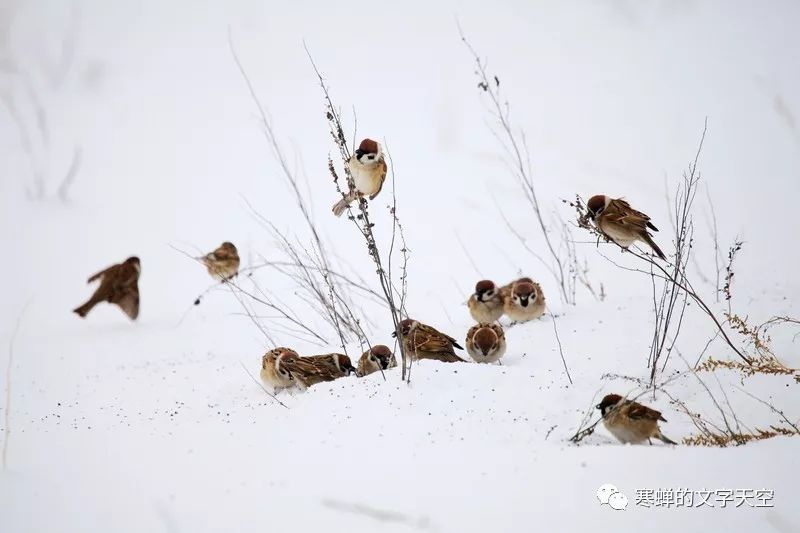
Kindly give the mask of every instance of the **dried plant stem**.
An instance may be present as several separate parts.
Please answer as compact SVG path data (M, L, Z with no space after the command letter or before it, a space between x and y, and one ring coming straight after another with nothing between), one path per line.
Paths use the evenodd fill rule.
M275 394L269 392L259 380L257 380L242 361L240 361L240 365L245 372L262 390L276 402L280 405L289 410L289 407L282 402L277 398Z
M18 317L8 345L8 357L5 387L6 391L5 396L4 429L2 456L2 467L5 471L7 467L7 454L12 430L11 427L11 411L12 389L12 373L14 357L14 347L24 313L29 303L23 307Z
M400 331L401 311L405 297L401 296L401 306L397 305L394 296L395 287L390 276L390 272L385 269L372 229L375 225L371 220L366 197L357 197L357 214L354 214L352 204L347 207L348 217L354 224L366 242L368 252L374 263L381 289L390 312L395 333L400 338ZM323 76L315 63L307 45L305 50L323 93L323 98L325 102L326 116L332 137L338 149L343 164L348 191L356 190L348 163L351 157L340 114L337 108L333 103ZM345 198L345 193L341 188L338 174L331 158L329 156L328 167L338 192ZM399 342L402 364L402 379L406 380L409 360L402 342ZM395 205L391 210L394 224L399 227ZM406 249L404 244L403 252L405 255ZM393 249L393 240L390 255Z
M501 101L499 77L488 74L485 62L467 39L458 21L456 21L460 37L475 62L478 86L489 99L491 111L499 126L499 131L491 130L510 157L513 172L534 214L534 218L543 238L550 257L550 262L530 250L521 234L511 228L511 224L506 219L506 224L517 238L531 253L533 257L540 261L556 280L562 300L566 303L575 304L575 293L576 279L579 270L576 266L578 262L577 257L570 255L568 247L564 250L563 244L556 244L546 222L536 190L531 169L530 160L524 133L517 133L511 123L509 103Z
M566 363L562 347L557 328L556 320L556 316L552 313L548 313L552 319L553 327L554 332L558 347L560 356L567 376L570 384L573 384L573 381Z

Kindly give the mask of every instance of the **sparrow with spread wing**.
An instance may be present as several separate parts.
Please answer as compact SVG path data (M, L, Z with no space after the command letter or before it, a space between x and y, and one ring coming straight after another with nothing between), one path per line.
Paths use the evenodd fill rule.
M638 240L645 242L662 261L667 259L653 239L648 230L659 231L650 221L649 216L632 208L628 202L622 199L613 199L605 195L594 195L587 203L588 214L592 219L599 230L606 236L625 250Z
M113 265L95 274L88 279L87 284L99 280L100 284L89 300L72 311L84 318L99 303L104 301L119 306L131 320L136 320L139 313L140 298L138 287L138 281L141 270L139 257L131 256L122 263Z
M405 351L413 360L424 359L431 359L446 362L466 362L455 354L454 348L463 349L453 338L440 332L432 327L412 319L405 319L399 323L401 339ZM396 331L391 335L396 338Z

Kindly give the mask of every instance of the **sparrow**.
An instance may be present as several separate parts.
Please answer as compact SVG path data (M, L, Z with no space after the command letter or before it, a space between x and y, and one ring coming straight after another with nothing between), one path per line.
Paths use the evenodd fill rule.
M475 287L475 291L470 297L468 301L468 305L470 313L474 320L479 323L490 323L499 319L503 313L503 298L493 281L487 280L480 280Z
M667 444L678 444L662 434L659 426L658 421L666 422L660 412L616 394L609 394L595 407L601 411L604 425L620 442L625 443L637 444L646 440L652 444L651 438L656 438Z
M358 148L350 158L347 165L353 180L355 189L351 189L343 198L334 204L332 210L335 216L340 217L351 202L360 196L369 196L369 200L374 200L381 190L387 174L387 165L380 144L366 137L360 144Z
M506 342L503 329L500 325L493 323L479 323L468 330L466 338L466 350L473 360L479 363L490 363L499 361L506 351Z
M658 230L650 221L649 216L634 209L623 199L613 199L605 195L594 195L587 203L588 216L594 221L597 228L607 237L621 247L626 249L638 240L645 242L661 260L666 260L665 255L653 240L648 228L657 232Z
M412 319L405 319L399 323L401 338L405 350L413 360L424 359L432 359L444 362L466 362L455 354L454 348L463 349L454 339L440 332L432 327ZM396 331L391 335L396 338Z
M290 388L298 385L292 376L286 368L285 363L290 360L299 359L299 355L294 350L284 347L279 347L265 353L262 357L261 379L266 384L270 386L275 390L280 389Z
M139 313L140 298L138 287L138 281L141 270L139 257L131 256L122 263L113 265L95 274L88 279L87 283L91 283L99 279L100 285L88 301L72 311L84 319L96 304L104 301L115 304L121 308L131 320L136 320Z
M240 260L237 249L231 242L225 241L216 250L200 258L207 269L212 278L219 281L225 281L230 279L237 275L240 264Z
M382 370L386 370L397 366L397 362L395 357L391 350L386 345L376 345L369 350L365 351L359 359L356 374L359 377L363 377L375 372Z
M319 383L334 380L338 378L348 376L356 371L351 362L350 358L344 354L332 353L330 354L292 358L284 361L283 366L300 387L306 388Z
M521 278L512 284L509 289L507 285L503 288L504 300L504 312L512 321L519 322L523 322L535 319L541 317L545 311L545 297L539 284L532 281L528 278Z

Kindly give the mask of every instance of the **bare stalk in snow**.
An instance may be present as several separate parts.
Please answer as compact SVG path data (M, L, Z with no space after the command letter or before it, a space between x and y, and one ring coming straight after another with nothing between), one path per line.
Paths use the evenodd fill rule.
M688 302L693 301L710 318L725 341L738 357L749 365L751 361L733 341L714 312L694 288L687 274L688 261L691 255L693 229L692 208L699 180L697 164L707 129L707 119L694 160L678 187L674 202L674 212L675 228L673 262L665 265L648 255L631 248L624 250L647 266L647 270L623 266L601 253L608 260L620 268L650 276L653 280L653 293L655 324L652 344L648 359L651 385L655 384L659 365L662 373L679 334ZM601 240L616 244L605 236L592 222L581 196L576 196L575 202L568 202L577 212L577 225ZM663 282L660 292L656 286L656 279Z
M556 212L555 226L562 231L553 231L538 197L531 167L524 131L519 131L512 125L509 103L501 98L499 78L487 72L487 62L479 56L458 25L460 37L475 62L478 87L488 99L491 114L497 123L498 131L492 130L498 140L506 151L509 158L512 171L534 215L534 220L544 240L549 260L543 257L528 246L522 234L512 228L510 222L503 217L506 223L523 246L527 250L549 271L556 281L562 301L574 305L576 301L576 288L579 283L588 289L590 293L597 297L586 275L588 271L581 268L581 262L572 246L568 228L564 231L566 225Z
M373 232L374 223L371 218L367 198L357 197L356 208L350 203L347 208L348 216L365 241L368 253L375 265L380 286L391 316L394 330L398 339L401 338L399 325L402 318L401 311L404 309L407 289L407 249L401 225L398 218L395 193L393 192L392 204L389 208L393 226L392 237L387 260L386 268ZM306 51L323 93L328 124L332 138L338 149L343 168L347 191L343 190L340 184L340 178L332 159L328 158L328 167L337 190L343 197L351 190L356 190L348 163L351 156L340 113L332 101L327 85L310 52L306 46ZM392 259L396 237L400 238L403 261L399 290L392 277ZM402 380L410 376L410 359L405 352L402 342L398 342L402 363ZM392 175L392 180L394 185L394 173L392 161L389 159Z

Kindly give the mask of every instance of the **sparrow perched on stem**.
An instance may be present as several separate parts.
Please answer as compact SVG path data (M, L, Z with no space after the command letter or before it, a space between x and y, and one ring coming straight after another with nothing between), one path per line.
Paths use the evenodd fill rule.
M503 298L493 281L487 280L480 280L475 287L475 291L470 297L468 301L468 305L470 313L474 320L479 323L490 323L499 319L503 313Z
M84 318L92 310L94 306L103 301L118 305L132 321L137 319L139 312L140 299L138 287L138 281L141 270L139 257L131 256L122 263L113 265L95 274L88 279L87 283L91 283L99 279L101 283L89 300L72 311Z
M240 264L240 260L237 249L231 242L225 241L216 250L200 258L207 269L212 278L219 281L225 281L230 279L237 275Z
M429 326L412 319L405 319L399 323L401 338L405 351L413 360L424 359L431 359L446 362L466 362L455 354L454 347L464 349L454 339ZM396 338L396 331L391 335Z
M652 445L651 438L656 438L667 444L678 444L662 434L658 422L661 421L666 422L660 412L616 394L610 394L605 396L596 408L600 410L605 427L621 442L635 444L640 443L646 440Z
M506 342L503 328L499 325L494 323L479 323L468 330L466 338L466 350L473 360L479 363L490 363L499 361L506 351Z
M380 193L387 174L387 166L381 146L375 141L367 138L362 140L358 148L350 158L348 162L348 167L355 189L351 189L342 199L335 203L332 209L335 216L341 216L353 200L362 196L368 196L371 201Z
M541 317L545 311L545 298L541 288L538 283L533 282L530 278L520 278L520 279L504 287L502 291L504 300L504 312L512 321L519 322L523 322L535 319Z
M605 195L594 195L587 203L588 214L602 233L622 248L627 249L638 240L645 242L661 260L666 260L665 255L652 239L649 229L657 232L658 230L650 221L649 216L634 209L623 199L613 199Z
M275 390L294 387L298 385L290 373L285 367L285 363L290 360L299 359L299 355L294 350L284 347L279 347L265 353L262 357L261 377L263 382L271 386Z
M383 345L376 345L363 353L359 360L356 375L360 378L378 371L396 367L397 363L395 356L387 346Z

